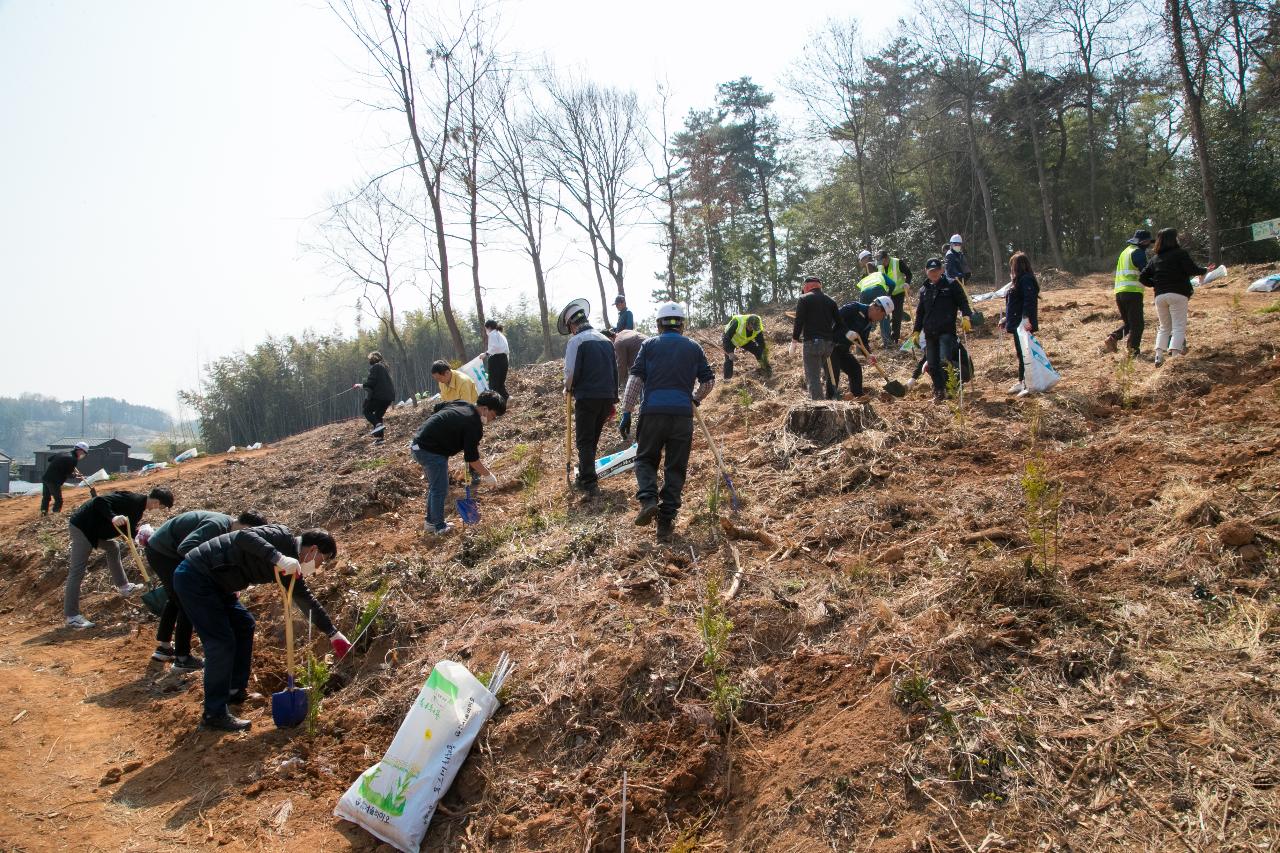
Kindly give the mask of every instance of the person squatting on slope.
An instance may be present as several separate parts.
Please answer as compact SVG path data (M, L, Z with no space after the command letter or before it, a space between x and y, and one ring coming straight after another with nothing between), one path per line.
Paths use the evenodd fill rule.
M901 340L901 325L905 315L905 301L913 276L911 269L900 259L890 255L888 250L882 248L879 252L879 269L888 275L895 285L893 290L890 294L894 305L891 324L892 339L898 344Z
M1029 333L1035 333L1038 329L1038 296L1040 288L1027 255L1023 252L1015 252L1010 259L1010 288L1005 297L1005 312L1002 328L1013 337L1018 364L1018 381L1008 391L1021 397L1030 393L1025 384L1026 355L1023 351L1018 329L1022 328Z
M847 303L838 310L842 324L848 329L843 340L837 341L832 354L832 359L835 375L835 385L831 390L831 398L838 398L839 377L843 373L849 377L850 395L856 399L864 394L862 367L853 350L855 339L860 339L864 348L869 349L869 336L871 329L892 312L893 302L889 295L880 295L869 305L858 302Z
M363 414L373 428L369 434L380 444L384 439L385 427L383 420L386 411L395 399L395 392L390 373L380 352L374 351L368 354L369 372L365 382L353 385L353 389L364 387L367 392L366 399L363 405Z
M930 258L925 265L927 279L921 289L914 322L914 331L917 343L922 332L926 337L925 354L928 370L933 386L934 403L941 403L946 397L947 374L946 365L955 362L959 353L956 329L956 313L962 313L962 329L966 332L971 330L971 307L960 283L943 275L943 262L937 258Z
M478 392L476 384L470 377L457 370L452 369L446 361L438 360L431 365L431 376L437 382L442 402L461 401L474 404L477 400Z
M275 584L278 572L287 585L289 576L295 576L293 602L315 627L328 635L336 658L342 660L352 645L334 625L324 608L315 600L303 579L337 556L337 546L332 536L323 529L310 529L296 537L287 526L277 524L242 529L212 538L188 553L175 570L173 585L205 651L203 711L200 728L234 732L249 729L251 722L231 715L228 706L241 704L249 698L248 687L251 670L255 620L236 594L254 584Z
M475 404L459 401L436 404L431 415L417 433L411 446L412 457L423 467L428 484L424 533L439 535L446 533L453 527L444 520L448 486L448 459L460 452L473 473L473 479L492 487L497 485L497 479L480 459L479 445L483 434L483 425L506 412L505 400L497 393L490 390L480 393Z
M484 325L487 332L487 347L483 355L485 359L488 381L490 388L500 394L505 403L510 397L506 387L506 381L510 364L510 349L502 325L489 318Z
M1128 350L1134 357L1139 354L1145 325L1144 314L1144 289L1139 278L1148 261L1147 249L1153 241L1149 231L1138 229L1119 256L1116 264L1114 280L1114 290L1116 305L1121 317L1121 326L1110 334L1104 341L1104 349L1109 352L1117 351L1119 342L1128 337Z
M834 382L834 377L828 374L834 341L843 338L846 332L840 320L838 305L822 291L822 283L817 276L811 275L806 277L802 286L802 295L796 305L792 342L789 350L794 351L795 343L802 343L803 368L810 400L823 400L826 396L826 386Z
M1177 230L1172 227L1159 230L1154 246L1154 254L1140 275L1141 284L1153 288L1159 321L1153 362L1157 367L1163 363L1166 352L1171 356L1185 354L1186 336L1189 300L1195 292L1190 280L1195 275L1205 276L1207 269L1196 264L1187 251L1179 246Z
M734 353L736 349L741 349L755 356L760 370L766 379L771 376L771 366L768 360L767 343L764 337L764 327L761 317L755 314L733 315L724 328L722 342L725 355L723 367L723 378L727 380L732 378L734 370Z
M168 594L166 605L160 616L156 634L157 644L152 660L173 663L173 669L180 671L195 671L203 668L203 661L191 653L193 628L173 585L174 572L187 554L202 544L216 537L243 528L267 525L267 519L254 511L244 511L236 518L218 512L195 510L178 514L164 523L141 542L148 564Z
M82 479L84 475L79 472L77 466L79 461L87 455L89 447L86 442L81 441L76 443L70 451L55 454L48 459L47 466L42 477L42 496L40 506L40 513L42 517L48 514L51 497L53 502L52 513L60 513L63 504L62 487L73 474Z
M858 258L868 273L858 282L859 297L857 301L870 306L879 296L891 296L898 284L885 272L881 270L870 252L863 249ZM894 344L890 317L887 315L879 321L882 345L886 349L891 349Z
M560 332L572 334L566 348L564 368L564 393L574 398L574 428L579 471L573 486L589 498L599 494L595 463L599 439L604 427L613 417L618 399L617 384L618 367L613 344L608 338L590 325L587 313L590 304L580 299L569 303L561 314Z
M70 537L70 564L64 592L64 609L65 625L75 629L86 629L95 626L80 613L80 593L89 558L94 548L101 548L105 553L113 584L120 595L129 597L143 590L143 585L129 582L120 559L120 547L116 537L131 535L136 531L146 510L173 507L173 494L167 487L155 487L147 494L121 491L91 498L70 515L68 522Z
M675 523L681 504L694 428L694 409L715 387L714 373L701 346L683 335L686 314L683 304L668 302L659 306L657 314L658 335L645 341L631 369L623 400L623 412L618 429L625 442L630 440L632 411L642 396L636 435L638 446L635 462L639 511L635 518L635 525L645 526L657 519L658 541L670 541L674 535ZM658 465L665 454L661 492L658 486Z
M617 369L617 388L620 392L625 386L630 368L639 352L640 348L647 336L629 329L616 332L605 332L606 336L610 337L614 350Z

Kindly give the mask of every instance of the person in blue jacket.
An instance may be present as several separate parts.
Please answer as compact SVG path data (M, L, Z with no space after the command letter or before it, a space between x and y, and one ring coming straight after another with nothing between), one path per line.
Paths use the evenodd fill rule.
M694 428L694 407L711 392L715 384L714 373L701 346L682 334L687 312L680 303L669 302L659 306L657 314L658 335L644 341L631 369L623 400L623 413L619 426L623 440L630 440L632 411L643 396L636 438L638 445L635 461L637 496L641 506L635 520L636 525L645 526L657 519L658 541L669 541L674 537L675 521L681 504ZM658 492L658 464L665 453L662 492Z
M589 306L585 299L578 299L571 302L561 313L558 331L571 335L566 348L564 368L564 391L574 398L574 428L579 472L574 485L586 498L594 498L600 494L595 467L596 454L601 433L616 411L617 397L617 362L613 344L606 336L591 326L588 317Z
M615 299L615 307L618 312L618 317L613 331L618 332L626 330L635 330L635 324L633 312L627 307L626 298L620 294Z
M1025 363L1026 355L1023 351L1019 332L1020 328L1031 334L1038 330L1038 302L1039 286L1028 257L1024 252L1018 251L1010 257L1010 281L1012 285L1006 295L1005 314L1002 326L1007 333L1013 336L1018 362L1018 382L1009 389L1010 393L1025 396L1030 393L1025 384Z

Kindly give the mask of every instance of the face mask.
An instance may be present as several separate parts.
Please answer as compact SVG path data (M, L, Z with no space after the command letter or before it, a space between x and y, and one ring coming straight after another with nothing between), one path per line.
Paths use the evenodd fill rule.
M309 576L315 572L318 568L318 561L313 558L312 560L300 563L300 572L303 577Z

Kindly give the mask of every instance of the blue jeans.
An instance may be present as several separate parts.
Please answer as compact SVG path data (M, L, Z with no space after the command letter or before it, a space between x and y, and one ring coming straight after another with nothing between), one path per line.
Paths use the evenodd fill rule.
M204 683L204 716L215 717L227 713L228 698L233 690L246 690L250 675L255 622L253 615L246 610L235 594L223 590L210 575L183 561L174 572L173 583L181 604L201 641L205 654Z
M426 523L438 531L442 530L445 525L444 517L446 500L448 493L448 457L423 450L415 450L411 452L415 460L423 467L428 483L428 490L426 502Z
M949 334L926 334L926 353L929 373L932 381L934 398L941 399L946 396L947 376L946 365L956 357L957 351L957 338L955 333Z

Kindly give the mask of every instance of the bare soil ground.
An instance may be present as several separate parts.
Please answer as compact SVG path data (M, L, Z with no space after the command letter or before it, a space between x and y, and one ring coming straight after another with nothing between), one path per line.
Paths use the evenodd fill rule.
M1098 346L1117 320L1105 277L1067 281L1043 294L1041 337L1064 381L1043 398L1012 399L1013 344L988 330L969 341L979 376L966 390L965 408L930 405L927 387L900 401L876 394L868 403L805 403L797 360L786 356L784 320L770 320L777 370L765 383L747 360L700 410L718 438L744 503L736 517L715 487L714 460L698 437L676 545L664 547L631 526L633 478L605 480L605 498L590 504L566 497L557 363L515 371L511 414L488 429L484 447L504 485L479 495L482 523L440 541L421 537L423 483L405 448L424 411L394 410L386 446L372 447L355 421L317 429L253 453L209 457L143 479L173 486L180 509L260 510L292 526L327 525L339 539L340 561L316 586L339 625L350 627L383 579L393 588L380 625L332 679L316 736L274 729L264 703L246 710L255 728L237 737L197 732L201 683L149 663L155 624L140 606L115 597L99 564L86 579L85 612L99 627L80 634L61 629L60 595L67 568L65 519L38 519L36 497L0 502L0 850L375 850L375 841L331 814L338 795L382 754L434 662L450 657L483 674L505 649L519 662L503 705L487 726L430 829L428 849L607 850L619 845L621 772L631 780L626 839L631 850L1251 850L1280 848L1277 573L1280 569L1280 313L1258 313L1277 298L1242 292L1257 270L1238 270L1191 301L1190 353L1159 368L1142 359L1127 372ZM254 688L266 695L283 685L282 619L273 589L243 596L258 618ZM737 574L719 694L737 708L719 717L699 616L722 601ZM1057 552L1048 559L1028 516L1027 464L1035 462L1056 501ZM910 359L886 355L885 366L905 380ZM718 368L718 333L697 332Z

